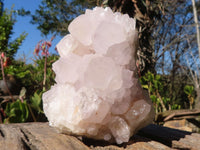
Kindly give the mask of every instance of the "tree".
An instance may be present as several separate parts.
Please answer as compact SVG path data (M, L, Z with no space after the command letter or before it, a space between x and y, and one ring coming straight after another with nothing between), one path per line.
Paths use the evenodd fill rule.
M196 4L195 0L190 0L192 1L192 5L194 17L194 21L196 28L197 41L198 47L199 59L200 57L200 31L199 27L200 27L198 19L197 15L198 16Z
M86 8L90 8L96 5L97 1L95 0L90 1L84 0L74 0L70 1L64 0L42 0L41 4L39 6L34 15L32 15L32 19L31 23L36 24L39 26L37 28L43 33L41 34L47 35L51 33L56 33L60 35L66 35L68 32L68 26L72 19L84 12L84 11Z
M0 0L0 16L2 16L3 10L3 4L2 0Z
M191 1L179 0L174 1L167 1L163 3L165 7L165 12L162 16L162 20L158 24L153 35L154 40L159 37L159 40L155 40L155 51L156 69L158 73L168 76L170 80L169 89L170 93L169 94L171 99L176 102L183 100L184 94L183 92L184 86L181 86L182 83L190 85L194 84L194 87L199 87L197 83L199 79L198 74L199 76L199 61L198 46L196 41L198 33L196 32L195 27L198 23L195 23L194 19L195 17ZM197 9L200 5L200 4L196 2ZM197 96L198 97L199 90L196 90Z
M13 59L19 47L20 46L27 35L26 33L22 33L19 37L12 41L10 40L13 33L13 27L16 21L16 15L13 10L10 10L10 11L6 9L4 11L3 7L3 3L1 0L1 8L0 23L0 50L1 52L5 52L6 56L10 58L11 59Z
M180 74L181 64L183 62L183 56L184 52L188 49L188 45L186 40L186 36L188 37L192 35L192 32L188 32L187 28L190 24L192 20L192 16L186 11L182 10L187 10L190 5L189 4L185 5L185 2L177 0L175 1L167 1L163 4L165 8L165 12L163 13L162 18L157 24L157 26L154 31L154 33L152 36L154 40L155 38L154 45L154 59L156 63L155 68L159 74L165 75L169 80L168 84L169 96L172 101L178 103L183 100L182 99L184 93L183 92L183 87L185 86L181 86L181 83L183 83L185 76L182 74Z
M193 13L195 26L196 28L196 40L198 47L197 45L198 53L198 57L194 57L194 56L191 51L191 53L190 53L192 57L192 59L195 65L195 70L193 69L187 59L187 63L189 67L190 73L189 71L189 75L192 77L190 78L195 88L196 94L197 95L195 103L195 108L200 109L200 34L199 25L197 9L195 0L191 0L192 2Z

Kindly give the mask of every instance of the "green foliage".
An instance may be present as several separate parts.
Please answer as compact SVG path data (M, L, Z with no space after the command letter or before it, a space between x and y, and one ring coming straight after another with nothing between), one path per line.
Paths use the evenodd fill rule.
M22 43L24 39L25 39L27 35L26 33L22 33L19 37L12 41L10 41L10 39L13 33L13 31L12 33L13 27L16 21L15 18L16 18L15 15L14 11L12 9L11 11L5 10L0 17L0 50L1 52L5 52L6 55L12 59L16 53L19 47Z
M42 84L44 76L44 69L45 57L38 57L38 58L36 61L35 59L34 70L31 71L32 73L31 79L34 81L34 89L42 89ZM46 87L44 88L49 89L52 84L55 83L54 78L55 78L55 74L52 69L52 65L54 61L55 62L59 57L55 55L52 55L47 57L47 63L46 78L47 76L46 81Z
M189 85L187 85L184 87L184 91L187 95L190 105L190 109L194 108L193 107L194 101L194 95L193 97L194 91L194 87Z
M184 92L188 95L192 95L194 91L194 87L192 86L186 85L184 88Z
M13 63L13 64L5 68L5 74L10 74L17 77L17 78L21 78L21 79L26 77L31 74L31 68L34 68L30 65L26 65L24 62L16 61L14 62Z
M6 116L1 116L4 118L4 122L8 122L11 123L15 122L36 121L46 121L46 117L44 116L42 104L43 82L44 65L45 57L39 57L35 60L35 64L25 64L24 62L20 61L13 61L11 65L5 68L5 74L15 75L14 76L20 85L21 89L21 100L19 100L12 102L8 101L4 101L0 98L0 103L2 107L3 111L5 111ZM46 80L47 82L46 87L47 91L49 89L51 85L55 83L54 79L55 75L52 69L52 63L53 63L58 59L58 55L52 55L47 57L47 76ZM23 101L25 102L20 102Z
M3 5L4 5L2 1L3 0L0 0L0 17L2 15L3 11Z
M7 58L11 59L12 61L6 64L4 69L5 75L12 75L13 79L16 83L14 89L17 89L18 85L21 90L19 95L20 100L14 101L13 98L11 103L9 100L0 99L0 103L2 108L3 114L4 122L24 122L28 120L31 121L36 121L41 119L45 121L42 107L42 103L41 96L44 89L48 89L54 83L54 79L55 75L51 68L52 68L52 63L57 60L58 56L54 55L47 57L49 58L43 57L38 57L35 61L35 65L31 64L27 65L22 61L17 61L13 59L23 41L27 35L26 33L22 33L19 37L12 41L10 41L13 33L13 27L16 21L16 15L26 16L30 14L30 12L23 9L23 8L18 10L9 10L11 11L1 9L0 22L0 52L4 52ZM0 72L0 79L2 79L2 72ZM49 2L47 6L53 6ZM3 3L1 3L1 8L3 8ZM47 84L42 83L45 81ZM47 43L51 45L51 42ZM37 91L43 91L39 93ZM51 41L53 40L52 37ZM44 76L45 73L45 78Z
M50 33L57 33L63 35L67 34L68 32L68 26L72 19L81 14L85 9L86 8L90 8L96 5L96 0L89 1L85 0L74 0L70 1L64 0L42 0L42 2L39 6L34 15L32 15L32 22L33 24L37 24L39 26L37 27L44 35L48 35Z
M28 11L23 8L16 10L17 14L21 16L26 16L31 14L30 11Z
M145 75L140 78L140 82L141 82L143 88L147 90L154 105L156 110L156 112L160 112L173 109L179 109L182 107L178 104L174 104L170 98L168 97L167 96L167 91L164 90L164 81L163 83L161 75L154 75L153 73L149 72L148 71Z
M6 75L9 74L14 76L17 82L17 84L21 87L25 87L28 91L28 95L29 93L29 92L33 90L32 86L34 85L34 80L32 79L34 68L31 64L28 65L21 61L13 61L11 65L5 68L4 67L4 71ZM0 79L2 79L2 76L0 76Z
M181 105L177 104L173 104L171 107L171 110L178 110L176 109L180 110L181 109Z
M148 92L151 93L155 93L156 90L160 90L161 91L163 89L161 81L161 79L160 75L155 75L150 72L147 72L144 77L143 75L142 78L140 80L143 85L142 84L143 88L149 89L148 90Z
M27 103L26 101L22 102L20 100L16 100L18 101L8 103L6 106L5 112L7 116L7 117L4 121L4 122L15 123L20 122L24 122L28 119L29 113L29 112L28 108Z
M9 74L15 76L18 81L20 82L21 86L23 86L27 89L28 95L30 95L34 94L34 92L38 90L42 90L42 86L44 70L44 64L45 58L43 57L38 57L38 59L36 59L34 64L25 64L24 62L20 61L13 61L11 65L5 68L5 74ZM47 58L47 72L46 85L46 89L49 89L50 87L55 81L54 82L55 75L52 69L52 63L56 61L58 58L58 56L56 55L52 55ZM0 79L2 79L2 76L0 76Z
M42 92L39 93L39 95L36 91L34 94L30 99L31 107L38 113L43 113L42 104Z

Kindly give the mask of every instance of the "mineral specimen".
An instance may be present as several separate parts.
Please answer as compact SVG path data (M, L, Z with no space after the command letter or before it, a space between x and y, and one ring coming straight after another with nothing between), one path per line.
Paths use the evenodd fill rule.
M43 94L43 108L51 126L58 128L61 132L76 135L82 135L90 138L101 139L112 142L116 142L120 144L124 142L128 142L130 137L139 129L149 124L153 120L154 112L150 100L144 93L136 76L136 70L135 59L137 40L137 32L135 28L135 20L119 13L113 13L110 8L104 8L97 7L92 10L86 10L85 14L81 15L72 21L68 28L70 34L66 35L57 45L57 50L60 55L60 59L53 64L53 69L56 75L55 79L56 83L51 89Z

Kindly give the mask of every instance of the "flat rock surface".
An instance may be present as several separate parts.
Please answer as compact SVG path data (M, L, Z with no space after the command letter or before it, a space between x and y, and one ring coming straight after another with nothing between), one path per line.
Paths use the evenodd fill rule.
M0 149L3 150L168 150L175 149L200 150L200 134L194 133L173 129L152 124L144 128L131 138L129 142L119 145L107 143L103 141L98 141L81 137L76 137L68 135L58 133L55 129L49 126L48 123L23 123L19 124L0 124Z

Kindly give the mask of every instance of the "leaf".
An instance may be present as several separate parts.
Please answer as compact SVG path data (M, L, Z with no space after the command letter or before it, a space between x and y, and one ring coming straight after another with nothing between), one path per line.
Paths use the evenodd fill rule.
M147 76L148 80L148 81L153 82L154 76L151 72L148 72L147 74L148 78Z
M156 103L157 101L157 97L154 95L150 95L150 97L152 101L152 102Z
M161 78L161 76L160 75L156 75L155 77L156 78L154 79L159 81Z
M32 96L30 102L31 100L31 107L35 109L38 113L43 113L42 108L42 97L41 99L42 95L42 92L38 94L36 93L38 92L35 92L33 98Z
M24 78L26 75L31 73L30 70L26 70L25 72L20 72L16 75L20 78Z
M188 95L192 95L194 88L193 86L186 85L184 88L184 92Z
M16 100L18 101L12 102L7 104L6 107L5 112L8 118L5 119L5 121L7 121L11 123L19 123L24 122L28 119L29 113L29 112L28 108L27 103L26 101L22 102L20 100Z
M153 81L155 89L158 89L158 81L155 80Z
M147 89L149 88L148 85L142 85L142 88Z
M169 102L170 102L170 98L162 97L162 99L165 104Z

